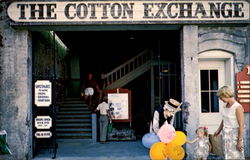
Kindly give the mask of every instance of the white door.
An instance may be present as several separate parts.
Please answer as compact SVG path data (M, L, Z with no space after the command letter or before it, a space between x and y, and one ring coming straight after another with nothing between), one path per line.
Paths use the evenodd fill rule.
M199 60L199 74L200 80L199 89L200 95L199 99L200 103L200 126L204 126L208 127L209 134L213 134L215 132L219 125L222 119L220 112L221 111L223 106L223 102L219 100L216 94L217 94L218 89L224 85L225 83L225 71L224 67L225 67L224 61L205 61L201 60L200 62Z

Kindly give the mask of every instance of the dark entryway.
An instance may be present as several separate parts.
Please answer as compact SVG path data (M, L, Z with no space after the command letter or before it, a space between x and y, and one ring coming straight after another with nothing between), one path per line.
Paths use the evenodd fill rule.
M93 74L101 89L103 86L103 82L101 75L109 72L147 49L151 51L153 55L154 65L153 69L154 71L154 88L151 88L150 70L139 76L139 77L123 86L122 87L132 91L132 113L133 120L132 124L136 129L138 134L141 135L148 131L148 122L150 121L152 109L151 108L151 90L154 90L155 100L154 98L155 107L164 103L164 100L171 98L181 100L180 62L180 31L176 30L168 31L150 30L152 31L138 31L135 30L131 31L92 31L70 32L56 32L56 33L69 49L69 55L75 58L79 57L79 76L74 76L79 78L72 78L70 88L74 88L72 85L76 84L81 85L84 81L88 73L93 73ZM70 90L67 96L71 97L80 96L78 90Z
M159 30L135 30L131 31L55 31L56 38L60 39L56 43L62 43L64 47L61 45L56 46L54 40L50 38L52 32L33 32L33 53L34 57L33 62L33 72L43 75L49 74L53 74L50 66L53 64L53 57L50 55L53 51L56 55L56 91L57 89L56 99L59 110L57 117L57 138L91 139L91 112L85 112L86 106L81 98L80 89L88 73L92 73L97 82L100 87L105 90L106 84L103 75L108 73L137 56L146 53L150 53L150 58L141 58L135 59L135 66L130 63L128 67L139 68L145 61L149 61L150 67L134 74L131 80L118 87L131 90L132 100L132 123L121 123L113 124L118 128L128 127L133 129L138 140L149 131L149 124L154 108L164 103L165 100L172 98L181 101L181 85L180 70L181 66L180 49L180 30L165 31ZM177 115L177 128L181 128L180 123L180 115ZM125 75L128 70L125 66L124 73L119 73ZM98 105L98 99L95 99L94 105Z

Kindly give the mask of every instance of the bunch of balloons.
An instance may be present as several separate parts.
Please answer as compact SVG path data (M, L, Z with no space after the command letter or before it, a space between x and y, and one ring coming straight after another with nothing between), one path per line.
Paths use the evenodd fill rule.
M157 134L153 133L148 133L144 135L142 139L142 143L145 147L150 149L149 154L151 159L154 160L164 160L168 158L172 159L173 160L180 160L184 158L185 154L185 152L182 146L186 141L186 135L181 131L175 131L175 129L172 125L166 124L164 124L160 129Z

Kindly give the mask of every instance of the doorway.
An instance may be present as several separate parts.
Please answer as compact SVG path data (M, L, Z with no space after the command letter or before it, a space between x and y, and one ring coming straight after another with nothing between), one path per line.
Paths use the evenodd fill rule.
M132 91L132 112L134 119L132 123L133 124L141 122L142 126L138 132L140 137L148 131L148 124L151 118L152 112L154 108L164 103L164 101L170 98L173 98L181 101L180 66L180 30L133 30L131 31L125 30L123 31L73 31L69 32L61 31L56 33L69 49L71 58L71 81L69 85L71 90L67 96L70 97L75 97L79 96L79 89L83 83L88 73L92 73L101 89L104 87L102 76L119 67L123 64L132 59L146 50L150 51L152 55L152 69L142 73L133 80L120 87L126 88ZM154 95L152 100L152 91Z
M49 60L50 56L50 48L54 48L56 53L57 91L61 91L56 96L57 102L60 108L66 111L63 116L58 114L57 115L60 119L56 121L60 123L57 131L64 134L69 133L80 134L87 133L89 136L61 136L62 139L91 139L91 115L86 126L80 126L85 119L80 120L72 118L77 115L79 118L83 108L78 107L77 105L83 105L83 100L81 98L80 90L81 86L84 81L87 74L92 73L98 84L102 89L104 83L102 77L103 74L107 73L133 58L146 50L150 51L152 57L149 69L144 72L136 73L140 75L120 87L129 89L132 93L132 122L130 127L134 130L137 138L140 139L143 135L149 131L149 124L154 108L164 103L166 99L173 98L181 102L181 85L180 70L181 66L180 57L180 30L175 30L124 30L120 31L54 31L57 38L58 47L48 45L46 40L41 37L46 37L49 32L32 32L33 37L34 73L51 73L49 67L53 62ZM74 100L69 108L63 108L67 99ZM129 124L120 123L115 125L119 128L129 126ZM60 120L65 114L71 118L64 122ZM75 110L73 115L70 115L73 107ZM58 132L56 137L61 138ZM75 100L80 102L75 105ZM53 42L49 37L48 41ZM46 65L42 64L45 60ZM95 105L99 104L96 101Z
M221 111L224 104L219 99L216 94L219 88L225 85L229 85L233 86L234 82L233 69L233 55L229 53L223 51L216 50L209 51L199 54L199 71L200 83L199 87L200 95L199 99L200 105L200 126L207 126L209 133L214 133L219 126L222 119L221 115Z

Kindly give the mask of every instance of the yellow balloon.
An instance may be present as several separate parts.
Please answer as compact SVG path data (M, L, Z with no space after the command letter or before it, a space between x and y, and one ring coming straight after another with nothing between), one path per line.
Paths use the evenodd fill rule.
M185 144L186 140L186 135L181 131L176 131L176 135L174 139L170 142L167 144L179 145L180 146L184 144Z
M155 143L151 146L149 154L150 154L150 158L153 160L165 160L167 158L166 149L166 144L162 142L159 142Z
M171 160L182 160L184 158L185 154L185 153L184 149L180 146L179 145L167 144L166 147L166 152L168 156Z

